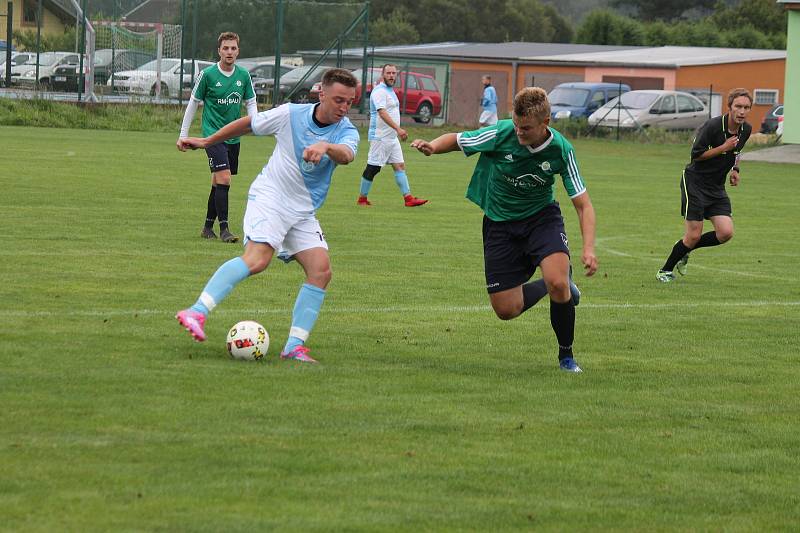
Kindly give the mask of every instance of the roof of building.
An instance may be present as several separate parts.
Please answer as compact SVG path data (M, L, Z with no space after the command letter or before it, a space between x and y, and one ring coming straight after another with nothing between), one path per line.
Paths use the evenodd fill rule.
M146 0L122 16L122 21L133 22L164 23L176 22L179 19L181 4L180 0Z
M367 48L369 53L374 56L408 57L443 60L480 61L500 62L521 61L532 63L613 66L630 66L668 68L678 68L683 66L709 65L781 59L786 59L786 50L780 50L670 46L656 47L514 42L506 43L480 43L444 42L438 43ZM349 48L342 51L343 56L362 58L363 48ZM297 52L306 55L322 55L322 50Z
M553 43L512 42L506 43L477 43L455 42L442 42L423 44L373 47L368 48L368 54L380 56L386 55L446 60L499 61L511 61L518 60L524 56L545 56L636 49L642 47ZM342 51L343 55L351 57L361 57L363 53L363 48L349 48ZM297 51L306 55L320 55L322 51L317 50Z
M68 0L44 0L43 7L48 10L58 18L62 22L67 23L74 22L76 14L80 11Z
M709 65L781 59L786 59L786 50L778 50L723 48L674 46L663 46L599 52L564 54L556 56L548 55L527 56L519 58L528 61L545 61L549 63L612 66L634 66L672 68L678 68L684 66Z

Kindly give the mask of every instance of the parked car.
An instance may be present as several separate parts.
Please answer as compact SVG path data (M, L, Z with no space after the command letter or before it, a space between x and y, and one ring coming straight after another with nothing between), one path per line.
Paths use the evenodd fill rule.
M269 91L270 97L272 88L274 86L275 66L274 62L253 62L245 60L236 62L247 69L250 74L256 96L259 101L265 101L267 97L267 91L266 87L269 86ZM282 79L287 74L298 67L291 65L287 65L281 64L280 71Z
M99 85L106 85L112 73L135 69L155 58L154 54L138 50L118 49L101 49L95 51L94 62L94 84ZM77 91L79 65L63 65L56 68L53 77L53 89L67 91Z
M237 61L237 64L248 70L249 73L254 84L257 82L274 79L275 75L275 66L274 62L261 62L253 63L246 61ZM280 64L281 79L282 77L296 68L295 66Z
M158 60L153 60L134 70L122 71L114 74L114 87L116 91L124 93L141 94L154 96L159 93L158 68ZM192 60L184 60L184 73L182 83L179 82L180 72L180 59L174 58L161 58L161 65L160 96L166 98L177 95L180 88L187 88L191 85L192 73ZM194 78L196 78L202 70L214 64L213 62L195 60ZM111 86L111 77L105 84Z
M12 67L12 85L19 85L31 87L38 85L45 88L51 88L53 74L56 68L61 65L72 64L78 64L80 58L80 54L69 52L44 52L39 55L39 74L37 80L36 73L36 54L34 54L24 63Z
M35 52L26 52L12 51L11 60L11 67L23 64L31 59L32 55L35 62ZM4 49L0 54L0 87L5 86L6 54Z
M627 84L610 83L570 82L557 85L548 95L551 107L551 120L587 117L606 103L620 94L620 88L623 94L631 90Z
M762 133L775 133L783 116L783 104L776 104L766 114L761 124L760 131Z
M696 97L688 93L678 91L658 90L638 90L624 93L620 97L613 99L589 116L588 123L593 126L616 127L619 120L619 127L629 129L639 126L644 127L656 126L667 129L695 129L702 125L708 118L708 113L704 104Z
M412 116L416 122L429 123L433 117L441 113L442 99L440 91L434 78L430 75L417 72L400 72L394 88L396 94L401 105L401 113ZM374 85L380 82L381 68L369 68L368 73L366 94L368 99ZM357 107L360 103L362 91L361 84L364 69L359 69L352 72L359 82L356 91L356 98L353 105ZM317 84L311 89L310 100L318 101L321 84Z
M309 102L309 93L314 84L320 81L324 72L331 67L319 66L312 70L312 66L297 67L286 74L281 74L279 89L282 101L291 89L309 72L312 72L295 91L291 95L291 102L296 103L305 103ZM274 78L268 78L254 83L254 88L257 98L268 98L273 92L275 82Z

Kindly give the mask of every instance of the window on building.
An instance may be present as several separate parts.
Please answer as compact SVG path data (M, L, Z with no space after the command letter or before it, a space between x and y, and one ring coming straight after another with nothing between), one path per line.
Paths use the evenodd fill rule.
M771 89L754 89L754 105L773 105L779 102L778 101L779 91Z
M25 0L23 4L22 21L23 25L36 25L37 21L37 2L32 0Z

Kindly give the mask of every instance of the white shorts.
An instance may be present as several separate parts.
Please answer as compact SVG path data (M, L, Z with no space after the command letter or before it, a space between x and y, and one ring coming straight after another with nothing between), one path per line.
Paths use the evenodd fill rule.
M497 114L489 111L483 111L478 119L480 124L492 125L498 123L498 118Z
M313 248L328 248L322 228L314 215L293 215L276 209L268 204L251 199L248 201L243 223L244 239L245 245L250 239L254 242L269 244L283 260L302 251Z
M370 141L370 146L368 155L367 164L375 166L383 166L387 164L398 163L404 163L402 148L399 139L395 137L394 139L378 140L378 139Z

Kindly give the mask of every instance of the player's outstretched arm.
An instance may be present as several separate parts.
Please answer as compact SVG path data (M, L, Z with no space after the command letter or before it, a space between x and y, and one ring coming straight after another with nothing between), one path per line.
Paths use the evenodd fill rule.
M427 141L420 139L412 141L411 146L427 156L455 151L459 149L456 133L447 133L431 141Z
M303 159L314 164L318 164L325 155L326 155L336 163L340 165L346 165L354 160L355 155L350 147L344 144L333 144L322 141L309 146L303 150Z
M595 254L595 229L596 225L595 216L595 212L587 191L572 199L572 201L578 215L582 236L583 246L581 259L587 276L591 276L597 271L598 265L598 260Z
M239 137L251 132L251 117L247 116L239 119L228 124L210 136L203 138L186 138L178 140L178 148L182 151L189 149L206 148L235 137Z

